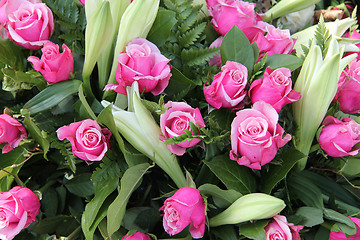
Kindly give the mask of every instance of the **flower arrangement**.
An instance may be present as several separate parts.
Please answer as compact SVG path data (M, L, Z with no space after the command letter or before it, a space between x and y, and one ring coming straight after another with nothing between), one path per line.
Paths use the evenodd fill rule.
M85 240L108 239L118 240L215 239L293 240L306 239L360 239L359 149L360 145L359 56L360 38L357 21L359 15L355 1L307 1L193 0L0 0L0 77L2 85L0 97L2 112L0 116L0 239ZM317 19L313 19L316 10L324 14ZM326 14L336 11L336 20Z

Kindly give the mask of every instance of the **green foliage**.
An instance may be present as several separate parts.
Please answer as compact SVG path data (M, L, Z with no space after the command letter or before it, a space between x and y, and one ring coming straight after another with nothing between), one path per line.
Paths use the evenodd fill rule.
M27 72L17 71L12 69L8 67L4 67L6 68L1 69L3 76L2 88L4 91L8 91L14 93L15 93L20 90L31 90L35 85L39 91L43 90L47 85L46 81L44 79L40 73L33 70L31 70Z
M315 35L316 43L321 49L324 57L325 56L326 56L327 51L330 43L331 37L329 30L326 28L324 20L322 14L319 20L319 21L319 22L315 31Z
M258 240L262 240L266 239L266 234L264 228L269 222L269 220L262 220L252 223L248 223L240 224L239 229L239 234L244 236L250 239Z

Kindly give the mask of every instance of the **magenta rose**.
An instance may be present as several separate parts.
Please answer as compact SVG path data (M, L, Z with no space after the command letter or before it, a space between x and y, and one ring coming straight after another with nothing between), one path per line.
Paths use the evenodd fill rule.
M19 45L23 47L31 50L35 50L40 49L53 33L54 26L53 17L51 10L43 3L33 3L29 1L21 0L15 0L20 3L17 9L7 15L8 20L6 26L8 30L9 38Z
M85 0L79 0L81 4L85 5Z
M214 77L214 81L206 88L205 84L203 89L205 98L209 104L218 109L222 107L225 108L239 109L246 95L246 90L248 73L247 68L243 65L239 63L231 61L227 61L225 65L221 67L221 72L217 73Z
M353 156L359 153L360 146L355 145L360 142L360 125L351 118L343 118L341 121L331 116L327 116L323 122L324 127L321 130L318 141L321 148L329 155L335 157Z
M33 222L38 214L40 209L40 202L37 196L29 189L25 187L20 187L18 186L13 188L7 192L0 192L0 239L9 240L13 239L21 230L29 226L31 222Z
M289 141L291 140L291 136L287 134L283 136L284 132L283 128L278 123L278 114L274 108L269 104L263 101L254 102L252 109L245 109L238 111L231 125L231 143L232 149L230 152L230 159L237 161L238 165L243 165L255 169L261 169L262 166L273 160L279 148L285 145Z
M20 122L13 118L9 115L5 114L1 114L0 117L0 144L2 143L6 143L2 149L2 154L7 153L12 150L16 148L22 140L22 139L27 138L26 130L25 129Z
M288 104L299 100L301 96L300 93L293 90L292 89L291 70L287 68L281 68L274 70L275 69L266 68L263 78L255 80L251 85L249 91L249 95L253 103L254 103L260 100L264 101L272 105L278 113L286 104Z
M151 240L151 238L146 234L139 232L135 232L135 233L129 236L127 234L120 239L122 240Z
M226 0L228 1L220 0L206 0L209 14L212 18L211 22L212 22L215 29L219 34L225 36L228 31L235 25L241 29L242 31L248 38L251 41L258 32L264 32L257 24L261 18L256 14L254 10L256 5L255 3L249 3L244 1L238 0Z
M188 187L183 187L178 190L173 196L166 199L163 206L159 209L163 212L163 225L166 232L171 236L181 232L182 230L190 224L189 230L192 238L197 239L202 238L204 234L205 228L205 206L204 201L198 190L194 188Z
M98 123L94 120L87 119L82 121L73 123L68 126L63 126L57 130L57 135L60 140L68 139L71 142L73 154L78 157L86 161L100 161L105 155L110 146L110 142L111 132L106 128L101 128Z
M355 223L357 230L356 234L348 237L342 232L341 231L337 232L331 231L329 236L329 240L356 240L360 239L360 219L355 217L347 217L350 219Z
M356 59L349 63L349 67L345 69L341 75L339 80L337 93L334 99L339 101L340 108L341 111L347 114L357 114L360 110L360 59L358 62Z
M131 86L134 81L138 82L140 92L150 92L155 95L162 93L167 86L171 77L169 59L162 55L156 45L143 38L135 38L126 47L125 52L120 53L118 57L119 64L117 69L116 76L117 84L110 84L106 85L105 90L113 90L122 94L126 94L126 86Z
M299 231L304 227L302 226L296 226L293 224L288 222L285 216L279 215L275 215L272 221L268 223L266 227L264 228L266 233L266 240L301 240L299 233Z
M71 50L64 44L62 46L63 51L61 54L59 51L59 46L50 41L45 43L43 48L41 49L42 53L41 60L37 57L33 56L28 57L28 61L32 63L35 70L41 73L46 81L51 84L67 80L69 79L74 68L74 62Z
M200 128L205 127L204 121L198 108L195 109L183 102L175 102L169 101L163 106L168 109L160 117L160 126L162 133L160 136L160 140L165 141L166 139L176 137L184 133L184 129L190 130L190 122L198 124ZM195 138L191 140L187 140L183 142L172 145L167 145L167 146L171 152L177 155L183 155L187 148L194 146L202 140Z
M358 32L354 29L350 37L348 36L350 35L348 31L344 36L346 38L355 39L360 40L360 33ZM357 52L348 52L345 56L355 53L359 53ZM359 61L360 60L360 56L358 54L356 59ZM356 47L360 48L360 43L359 43L355 45L358 46Z
M215 65L219 68L221 67L222 63L221 59L221 55L219 54L209 60L209 65ZM223 39L223 37L221 36L219 37L212 43L211 44L209 47L212 48L220 47L222 43Z

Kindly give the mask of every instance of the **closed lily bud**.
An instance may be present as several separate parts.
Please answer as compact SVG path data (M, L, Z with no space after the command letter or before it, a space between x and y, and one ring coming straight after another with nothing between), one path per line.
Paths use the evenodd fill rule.
M296 12L309 7L321 1L319 0L282 0L279 2L267 11L263 17L264 21L269 22L275 19L293 12Z
M99 57L110 41L114 30L113 27L113 21L111 15L110 3L107 1L103 1L95 11L87 6L92 3L90 1L86 1L85 5L85 9L88 8L87 14L87 24L85 32L85 60L82 74L84 82L84 89L87 94L91 93L90 85L90 81L89 79L95 65Z
M118 64L117 56L124 50L126 45L133 39L141 37L141 38L145 38L150 30L155 19L158 11L159 5L160 0L134 0L126 9L121 19L118 32L118 36L114 52L114 57L108 84L112 83L116 83L115 75ZM105 92L104 97L105 98L109 92Z
M128 111L112 106L112 112L117 129L126 140L140 152L144 154L168 174L179 188L187 186L187 183L184 175L178 163L176 156L170 152L165 143L162 142L159 138L161 131L151 114L142 103L140 97L138 84L135 80L131 88L127 86L128 107ZM105 107L111 104L105 100L100 103Z
M214 227L222 225L231 224L236 224L248 221L255 220L270 218L274 216L280 212L286 206L283 200L277 198L270 195L265 194L261 193L253 193L242 196L238 199L224 211L209 220L210 227Z

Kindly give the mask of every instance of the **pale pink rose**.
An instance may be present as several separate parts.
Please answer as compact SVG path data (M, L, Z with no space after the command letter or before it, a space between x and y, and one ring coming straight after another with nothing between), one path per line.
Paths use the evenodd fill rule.
M68 126L63 126L57 130L57 135L60 140L68 139L71 142L73 154L78 157L86 161L100 161L105 155L110 146L110 142L111 132L106 128L101 128L98 123L94 120L87 119L82 121L73 123Z
M8 15L13 12L17 10L21 4L22 3L26 2L35 3L41 3L41 0L0 0L0 24L5 26L7 23L8 19Z
M219 68L221 67L222 63L221 59L221 55L219 54L209 60L209 65L215 65ZM219 37L212 43L211 44L209 47L212 48L220 47L222 43L223 39L223 37L221 36Z
M169 101L163 106L168 109L160 117L160 126L162 133L159 138L164 141L170 138L176 137L184 133L184 129L190 130L190 122L198 124L200 128L205 127L204 121L198 108L195 109L183 102L175 102ZM195 138L193 139L171 145L168 144L167 146L171 152L179 156L184 154L187 148L194 146L202 140Z
M251 41L258 32L263 32L262 28L259 28L257 24L261 18L254 11L256 4L238 0L206 0L209 14L212 18L211 22L212 22L215 29L219 34L225 36L228 31L235 25L240 28L250 41Z
M304 227L302 226L296 226L293 224L288 222L285 216L279 215L275 215L272 221L268 223L266 227L264 228L266 233L266 240L301 240L299 233L299 231Z
M192 238L197 239L202 238L204 234L205 228L205 206L204 201L198 190L194 188L188 187L183 187L178 190L173 196L166 199L163 206L159 209L163 212L163 225L166 232L171 236L181 232L182 230L190 224L189 230Z
M360 125L351 118L343 118L341 121L331 116L327 116L323 122L324 127L321 130L318 141L321 148L329 155L335 157L353 156L359 153L360 146L355 145L360 142Z
M118 57L119 64L117 69L116 76L117 84L110 84L106 85L105 90L113 90L122 94L126 94L126 86L131 86L134 81L137 81L139 85L139 89L140 93L145 92L150 92L155 95L162 93L167 86L171 77L169 59L162 55L156 45L143 38L135 38L126 47L124 52L120 53Z
M151 240L151 238L146 234L139 232L135 232L133 235L129 236L127 234L120 239L122 240Z
M21 0L16 0L14 1L20 3L15 11L11 11L10 7L5 9L5 11L9 11L7 15L8 20L6 24L7 30L8 28L9 38L19 45L23 47L31 50L35 50L40 49L53 33L54 26L53 17L51 10L43 3L33 3L29 1Z
M337 93L334 100L338 100L340 107L341 111L347 114L357 114L360 110L360 60L354 59L349 65L342 73L339 79L338 88Z
M231 61L227 61L225 65L221 67L221 71L214 76L214 80L209 87L206 87L205 84L203 89L205 98L209 104L218 109L222 107L225 108L239 109L246 95L246 90L248 73L247 68L243 65L239 63Z
M245 109L238 111L231 125L231 143L232 149L230 152L230 159L237 161L238 165L243 165L253 169L261 169L262 166L273 160L279 148L285 145L292 137L288 134L284 136L284 130L278 123L278 114L274 108L269 104L263 101L254 102L252 109Z
M342 232L341 231L337 232L331 231L329 236L329 240L359 240L360 238L360 219L355 217L347 217L350 219L355 223L357 230L356 234L348 237Z
M272 25L266 23L262 23L261 26L265 30L265 34L258 32L253 41L255 41L259 49L259 60L263 57L266 52L268 55L281 54L290 54L294 51L295 39L291 38L290 31L286 29L287 30L283 30L276 28Z
M43 48L41 49L42 53L41 59L34 56L30 56L27 60L33 64L34 69L42 74L45 80L49 83L56 83L62 81L68 80L69 79L74 68L74 62L71 50L64 44L62 46L63 51L61 54L59 51L59 45L55 44L50 41L45 43Z
M30 189L23 187L17 187L19 186L13 188L7 192L0 192L0 238L4 240L10 240L14 238L21 230L29 226L31 222L33 222L38 214L40 209L40 202L38 198Z
M255 80L251 85L249 91L249 95L251 99L252 103L254 103L260 100L264 101L272 105L278 113L286 104L288 104L299 100L301 96L300 93L293 90L292 89L291 70L287 68L281 68L274 70L275 69L266 68L263 78Z
M12 150L16 148L24 138L27 138L26 130L25 129L20 122L13 118L9 115L5 114L1 114L0 117L0 143L6 143L2 149L2 154L7 153Z
M85 5L85 0L79 0L81 4Z

